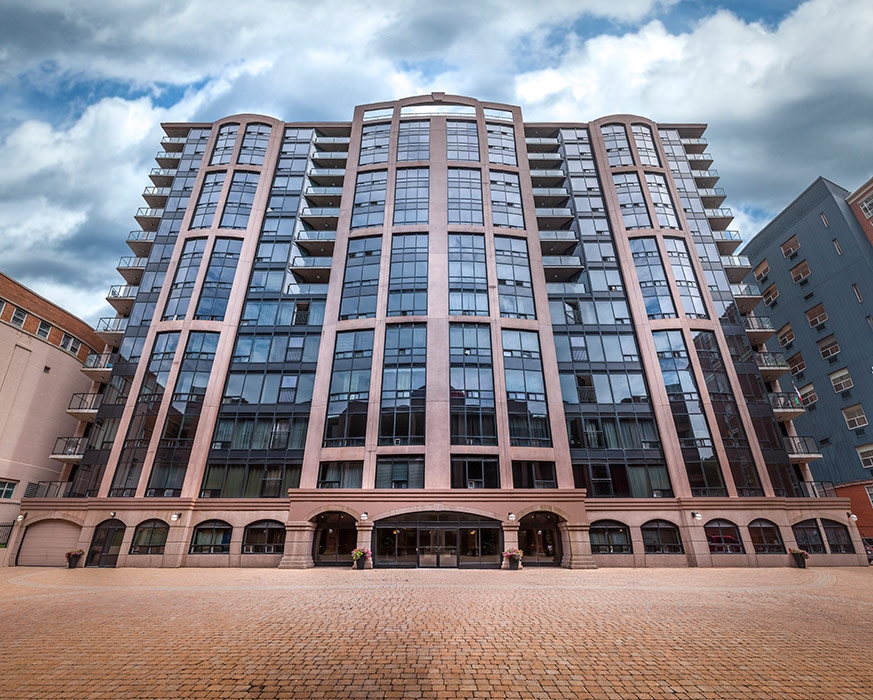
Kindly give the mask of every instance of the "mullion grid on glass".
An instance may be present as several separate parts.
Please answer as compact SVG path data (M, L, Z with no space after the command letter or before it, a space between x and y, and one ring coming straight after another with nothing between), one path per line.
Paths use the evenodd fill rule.
M665 238L664 241L667 254L685 314L692 318L709 318L698 284L686 243L682 239L674 238Z
M630 148L625 127L619 124L611 124L601 127L601 131L607 153L608 160L610 167L629 166L634 165L633 157Z
M488 159L490 163L500 164L513 166L517 165L514 130L513 126L500 124L487 123L486 126L488 145Z
M207 269L206 276L201 289L201 294L195 314L195 319L209 320L224 320L226 310L242 246L242 241L238 239L218 238L215 243Z
M323 443L324 447L357 446L365 443L374 330L360 330L358 331L346 331L337 333Z
M455 121L449 120L446 125L447 131L447 159L451 161L479 161L479 143L477 122L471 121Z
M191 219L189 229L211 228L226 176L226 172L213 172L206 174L198 201Z
M647 314L650 319L671 318L676 317L676 311L670 292L669 285L655 238L636 238L630 240L630 246Z
M552 443L538 335L535 331L503 330L502 335L507 404L510 440L512 445L550 447Z
M377 237L354 238L349 241L339 318L343 320L358 318L375 318L377 300L381 250L381 239Z
M449 315L465 315L488 316L489 310L484 235L478 234L450 233L448 237L449 295Z
M377 171L359 172L357 176L351 224L351 229L377 226L381 226L384 222L387 181L387 171L381 170Z
M408 121L399 123L397 161L424 161L429 159L430 121Z
M535 319L536 315L534 304L527 243L524 239L498 236L495 241L500 316L510 318Z
M625 228L629 230L651 228L651 220L649 216L639 177L634 171L624 173L613 173L613 180Z
M481 172L477 169L448 168L448 223L463 225L483 225L483 220Z
M653 203L658 224L661 228L680 229L674 205L672 201L666 179L663 175L656 173L646 173L646 179L649 193Z
M395 445L425 444L425 432L426 330L425 324L399 324L386 326L385 351L383 366L379 444Z
M425 315L427 311L428 263L428 234L395 234L392 239L392 248L389 275L388 301L387 316Z
M271 131L271 126L264 124L249 124L246 128L240 153L238 159L238 164L243 164L259 166L263 165Z
M387 163L391 129L390 123L383 123L381 124L370 124L363 127L361 139L361 146L359 158L359 166L381 163Z
M493 226L524 229L524 217L522 208L518 174L492 170L490 176L492 212Z
M429 192L429 168L407 168L397 170L394 207L394 225L411 225L428 223Z
M450 359L450 387L451 445L497 445L496 419L490 332L489 326L481 324L451 324L449 333Z
M209 165L222 165L230 162L236 139L239 127L237 124L228 124L220 127L216 141L210 161Z
M185 242L182 254L169 295L162 318L162 320L170 320L184 318L193 293L196 279L206 246L206 238L190 239Z
M647 125L639 124L633 124L631 128L641 165L660 167L660 161L654 141L653 135L651 130Z

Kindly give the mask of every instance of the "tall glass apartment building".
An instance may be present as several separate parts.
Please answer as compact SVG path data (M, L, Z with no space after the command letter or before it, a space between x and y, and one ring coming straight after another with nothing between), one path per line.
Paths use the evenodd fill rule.
M806 463L817 456L814 444L797 449L788 413L772 402L763 374L783 366L753 348L773 327L748 313L762 296L755 287L737 285L752 268L733 254L739 244L703 138L703 124L661 124L626 114L583 123L528 123L518 107L437 94L357 107L350 123L287 123L258 115L237 115L212 123L169 124L130 240L133 255L118 265L126 283L109 294L118 315L97 327L108 347L88 364L99 401L86 419L88 440L68 481L54 489L55 498L29 499L16 547L25 550L47 540L87 550L86 566L278 566L349 565L353 547L371 548L375 567L500 567L504 548L521 547L525 566L785 566L789 547L807 547L821 564L867 564L845 500L810 480Z

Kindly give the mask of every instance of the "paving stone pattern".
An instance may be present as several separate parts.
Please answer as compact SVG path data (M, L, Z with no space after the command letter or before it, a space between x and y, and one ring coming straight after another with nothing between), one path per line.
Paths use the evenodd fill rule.
M1 698L140 699L478 698L499 699L579 698L653 700L873 698L873 625L873 569L654 569L577 571L528 568L521 571L390 570L90 569L0 568Z

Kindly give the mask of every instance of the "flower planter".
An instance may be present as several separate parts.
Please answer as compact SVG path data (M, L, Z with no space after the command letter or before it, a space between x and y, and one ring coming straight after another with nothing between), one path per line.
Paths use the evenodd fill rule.
M517 571L519 568L520 560L515 558L510 557L508 560L509 562L509 569L513 571Z
M806 558L803 554L791 553L794 559L795 565L799 568L806 569Z
M79 559L80 559L80 555L73 555L68 558L67 562L68 568L73 569L77 567Z
M355 560L355 565L356 569L361 570L365 569L365 564L366 562L364 558L360 558L360 559Z

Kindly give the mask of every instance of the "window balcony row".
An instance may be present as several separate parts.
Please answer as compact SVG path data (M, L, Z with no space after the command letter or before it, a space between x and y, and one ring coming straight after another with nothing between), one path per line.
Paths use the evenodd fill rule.
M130 312L139 288L138 286L132 285L113 285L110 289L106 298L110 305L120 314L124 316L129 316Z

